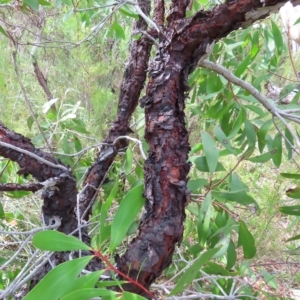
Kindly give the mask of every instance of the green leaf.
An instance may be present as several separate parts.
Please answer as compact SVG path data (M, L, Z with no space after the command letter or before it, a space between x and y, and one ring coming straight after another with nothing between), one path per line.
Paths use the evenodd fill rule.
M234 75L238 77L239 77L245 72L247 68L250 64L252 59L251 54L248 54L244 59L238 66L235 70Z
M232 240L231 239L227 250L227 262L226 269L230 270L231 269L232 269L235 264L237 258L237 254L236 251L235 246Z
M22 300L35 300L39 299L48 300L56 300L62 296L68 289L70 284L74 282L83 269L94 256L87 256L79 258L60 264L53 269L47 274L43 278ZM74 300L74 298L71 299Z
M250 161L257 163L264 163L268 161L274 156L277 154L278 150L275 148L268 152L261 155L249 158L247 159Z
M55 251L62 251L83 250L91 250L91 248L83 242L72 236L68 236L60 232L51 230L45 230L47 231L43 231L36 233L33 237L32 242L34 246L42 250Z
M211 174L215 171L218 163L219 151L214 140L210 135L210 134L206 132L202 132L201 134L204 152L206 157L207 164Z
M170 296L174 295L186 289L198 275L199 270L208 260L212 258L213 255L219 251L218 247L213 249L209 250L199 256L199 258L194 261L192 265L188 268L180 279L176 286L174 288L169 295Z
M223 131L220 126L216 126L214 130L215 135L219 142L228 150L233 154L236 154L236 150L234 149L230 143L230 141Z
M101 208L100 221L100 230L99 234L97 238L97 242L99 249L100 247L100 246L106 239L105 230L106 226L105 225L106 223L107 213L112 204L112 202L116 196L116 195L118 191L118 180L115 180L115 183L112 189L106 202L102 204Z
M285 138L284 140L286 148L288 152L287 157L288 160L292 159L293 155L293 148L294 144L293 137L288 129L288 128L285 127Z
M120 12L125 15L131 17L135 19L138 19L139 17L137 13L136 15L136 12L132 10L131 6L126 4L127 5L121 6L123 7L119 9Z
M124 291L122 293L122 297L118 299L125 300L146 300L147 298L141 296L136 294Z
M280 173L281 176L285 178L298 179L300 179L300 174L296 174L286 173Z
M64 295L66 295L72 292L77 291L83 289L90 288L94 288L95 286L99 280L100 276L104 273L105 269L98 271L87 274L80 277L75 280L68 288ZM64 299L64 297L60 298L63 299Z
M294 206L283 206L278 208L280 212L281 212L288 215L293 215L300 216L300 205L296 205Z
M116 39L125 39L125 33L123 29L120 25L119 23L115 22L113 25L113 30L114 28L115 32Z
M47 6L51 6L52 4L51 3L44 0L37 0L40 5Z
M266 144L266 140L265 139L268 132L273 126L273 122L271 118L270 120L267 120L261 127L257 133L258 139L259 152L260 150L261 154Z
M209 234L210 228L211 213L212 205L212 197L210 191L206 196L201 206L198 214L197 227L198 237L199 243L201 247L204 247L206 241Z
M280 133L277 133L273 141L272 145L272 149L276 149L276 153L272 152L272 159L275 166L278 167L281 165L282 155L282 137Z
M265 270L261 270L260 272L267 284L273 288L277 290L278 288L275 278L275 276L269 273Z
M9 38L8 34L6 32L2 26L0 26L0 33L1 33L5 36Z
M189 180L187 184L188 189L194 193L198 191L206 185L208 184L208 180L200 178L199 179Z
M82 146L80 141L76 135L74 134L73 133L73 138L75 150L78 152L80 152L82 150Z
M296 236L290 238L285 241L287 242L297 240L299 240L300 239L300 235L296 235Z
M300 22L300 18L298 18L294 24L293 25L293 26L299 24Z
M242 246L243 247L244 257L247 259L253 258L254 257L256 253L255 240L253 236L248 229L246 225L243 221L240 221L239 231L238 246Z
M254 204L256 208L258 205L256 201L254 200L252 196L248 195L245 191L235 192L225 192L213 191L212 193L214 198L221 200L224 199L238 203L243 205L247 205Z
M22 2L26 5L27 5L33 9L33 10L38 11L39 9L39 4L37 0L25 0Z
M254 147L256 143L256 132L253 125L252 125L250 121L246 119L244 123L245 127L245 131L249 147Z
M61 300L87 300L96 297L100 297L110 296L114 298L112 299L117 299L117 297L119 294L119 293L102 288L86 288L78 290L77 290L68 294L61 298ZM45 298L41 298L39 299L43 299Z
M207 162L206 157L203 157L199 156L194 159L195 158L190 158L190 159L195 165L198 170L202 172L210 172ZM225 169L221 163L219 162L218 162L216 167L215 172L221 171L225 171Z
M0 219L4 219L5 217L5 215L3 207L1 201L0 204Z
M296 199L300 199L300 186L296 186L298 187L288 189L286 192L286 195L291 198Z
M242 107L241 106L237 117L234 122L232 129L228 137L230 139L236 136L236 135L239 131L244 122L245 122L246 118L246 112L244 108Z
M110 251L115 250L117 246L121 243L127 232L130 226L143 206L145 202L145 198L143 196L144 185L139 185L129 191L125 196L120 205L112 222L111 228L111 232Z
M274 39L275 45L276 45L276 49L279 55L281 55L283 50L284 44L281 31L279 29L275 22L271 21L272 23L272 31Z
M132 168L133 158L133 154L130 148L128 147L125 154L125 160L124 169L126 173L127 174L131 172Z

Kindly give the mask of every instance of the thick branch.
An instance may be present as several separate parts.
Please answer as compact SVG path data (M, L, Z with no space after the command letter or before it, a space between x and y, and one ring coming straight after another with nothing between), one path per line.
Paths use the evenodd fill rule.
M43 188L43 185L38 183L21 184L11 183L8 183L4 184L0 184L0 191L28 191L35 192Z
M50 223L54 216L62 218L59 230L67 234L69 233L77 227L76 219L73 211L76 205L76 181L69 169L62 165L63 164L58 165L53 157L49 154L35 148L30 140L10 130L0 123L0 155L17 163L20 167L19 175L25 174L30 174L36 178L45 189L42 194L44 202L42 209L43 214L46 224ZM42 183L48 182L49 178L55 178L55 186L47 186ZM32 192L40 185L35 183L36 187L32 186ZM19 189L17 185L15 189ZM5 146L7 144L10 146Z
M113 145L103 145L96 161L89 170L84 183L84 190L80 198L80 208L81 216L90 207L97 193L97 189L105 178L106 174L115 158L119 150L127 146L128 144L127 140L123 139L114 144L114 141L120 136L124 136L131 132L129 125L130 118L136 107L146 79L149 58L151 46L147 37L143 36L140 40L132 41L130 49L130 57L124 74L119 101L117 115L113 125L104 143L108 143ZM147 28L147 24L141 16L135 24L133 30L136 31L145 31ZM145 14L149 15L150 11L150 0L145 1L139 0L138 4ZM83 219L88 219L88 213L86 213Z

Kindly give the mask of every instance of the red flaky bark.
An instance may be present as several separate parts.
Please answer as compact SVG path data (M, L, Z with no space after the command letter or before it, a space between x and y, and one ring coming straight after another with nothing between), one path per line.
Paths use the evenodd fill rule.
M205 12L201 11L191 18L184 19L186 7L190 1L172 1L171 12L164 33L170 41L165 41L158 50L149 71L150 77L146 95L140 103L145 106L146 120L146 132L145 137L149 144L149 157L146 162L145 169L145 182L146 212L139 227L139 234L130 244L126 252L117 262L118 269L132 278L139 281L147 289L151 284L171 262L176 243L180 243L183 235L183 223L185 216L184 208L189 200L189 193L187 189L187 175L190 167L187 162L189 149L188 134L185 127L184 114L184 102L188 89L187 79L189 74L194 70L200 58L204 56L208 45L247 23L266 17L274 8L267 7L281 2L279 1L252 1L248 0L234 1L216 6L212 11ZM123 287L132 292L143 294L142 290L137 286L132 284L128 284Z
M78 226L74 212L77 196L76 181L70 170L62 164L57 164L55 159L49 154L35 148L30 140L10 130L0 123L0 142L5 143L26 151L35 155L39 158L46 160L50 164L47 164L27 154L0 144L0 156L6 157L15 162L20 166L19 174L30 174L40 182L44 182L51 178L55 179L55 185L45 187L42 196L44 203L42 209L43 217L46 223L47 224L51 224L51 220L55 217L61 218L61 226L57 229L67 234L72 232Z
M118 137L128 135L131 131L129 127L129 122L132 114L137 106L140 95L145 83L146 78L151 47L151 42L146 36L142 36L142 38L136 41L131 41L130 51L130 55L121 86L121 90L119 99L117 116L112 127L111 128L107 137L103 142L112 145L106 145L102 146L101 150L95 162L90 168L83 185L84 188L80 198L80 211L86 221L87 220L91 211L90 209L94 199L97 194L97 189L103 182L108 171L117 154L120 150L125 148L128 144L126 139L122 139L113 144ZM133 25L133 32L136 33L144 31L147 29L147 23L141 18ZM140 7L147 16L150 12L150 1L140 0L138 2Z
M131 42L129 63L126 68L120 94L117 117L105 141L108 145L103 146L94 164L89 169L80 198L80 211L87 221L93 200L97 194L97 190L103 181L108 170L119 150L127 146L127 141L123 139L113 142L120 136L130 133L129 120L136 107L148 73L149 79L145 95L141 100L141 106L145 107L146 121L145 137L149 145L149 156L145 165L145 183L146 211L140 224L138 236L133 239L124 255L116 260L118 270L136 280L147 289L171 262L176 244L181 242L185 215L185 207L189 200L189 193L186 186L189 167L187 162L189 149L188 134L185 127L184 102L188 92L188 76L195 69L200 58L204 56L209 45L240 27L246 27L278 10L286 1L270 0L234 0L218 5L210 11L200 11L190 18L185 18L186 7L190 4L188 0L172 0L170 14L164 27L163 1L154 0L154 18L161 28L161 32L157 35L160 45L148 71L148 62L151 48L150 39L144 34L140 40ZM54 216L62 218L61 231L68 234L78 225L74 213L77 193L75 179L67 168L60 164L48 154L37 149L24 137L8 130L4 125L0 124L0 141L30 152L49 162L45 163L27 154L0 144L0 155L16 162L20 165L22 174L31 173L40 183L52 177L56 180L55 187L46 187L43 193L43 212L45 220L49 223ZM139 5L146 15L150 14L150 1L138 0ZM148 25L141 17L135 25L134 31L145 31ZM143 294L139 286L129 283L123 286L128 291ZM57 255L57 263L62 262L64 257Z

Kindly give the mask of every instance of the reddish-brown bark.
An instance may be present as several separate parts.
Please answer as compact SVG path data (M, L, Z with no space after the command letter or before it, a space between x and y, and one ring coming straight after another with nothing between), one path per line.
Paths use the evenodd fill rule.
M103 142L111 144L102 146L101 150L96 160L89 170L84 183L84 188L80 198L80 209L81 215L84 215L84 219L87 220L91 211L92 210L86 210L91 207L92 202L97 194L97 189L104 180L107 173L118 152L122 149L126 148L128 144L126 139L122 139L113 144L117 137L128 135L131 131L129 127L129 122L132 114L137 106L140 95L145 83L146 78L151 47L151 43L146 36L142 36L142 38L136 41L132 41L130 48L130 55L127 66L125 70L120 93L117 116L112 127L111 128L107 137ZM133 31L136 32L146 31L147 27L147 23L141 18L133 25ZM150 12L150 1L139 0L138 2L140 7L147 16Z
M145 165L145 183L146 211L140 225L138 235L130 244L125 254L117 260L117 266L120 271L139 281L147 289L151 284L171 262L176 244L181 242L183 231L184 209L189 199L189 193L186 186L189 167L187 161L189 149L188 134L185 126L184 103L188 90L187 77L196 67L199 59L205 54L208 45L242 26L247 26L277 10L286 1L266 0L237 0L224 3L207 12L200 11L189 19L185 18L186 8L190 1L172 0L170 16L160 35L160 45L148 71L148 62L151 46L146 36L131 43L129 64L126 69L121 89L117 117L105 142L111 144L103 146L96 161L89 170L80 199L80 214L87 212L84 218L88 219L91 205L99 187L119 150L128 145L124 139L114 144L115 139L130 132L129 119L136 106L148 72L150 78L144 98L140 101L146 112L146 130L145 137L149 145L149 156ZM53 177L57 178L56 189L46 189L43 194L44 203L43 210L46 219L56 215L61 216L63 222L60 230L69 234L77 223L73 211L76 204L76 190L75 179L66 168L50 167L27 155L0 145L0 155L11 159L19 164L23 173L30 173L40 182ZM0 141L6 142L36 154L55 164L54 159L48 154L34 148L30 141L0 125ZM164 15L158 10L164 8L164 2L156 0L154 15L160 26L164 25ZM132 284L125 284L124 289L137 293L144 293L140 288ZM149 1L140 0L139 5L147 15L150 11ZM136 25L137 30L146 30L147 24L141 18Z
M55 178L57 182L56 182L55 187L50 187L45 189L42 194L44 202L42 209L43 217L47 225L55 215L61 218L61 225L59 230L67 234L73 231L77 226L77 222L74 213L74 209L76 205L77 194L76 181L70 170L62 164L58 165L56 164L56 160L49 154L35 148L30 140L10 130L0 123L0 141L30 152L47 161L57 166L50 166L25 153L20 153L19 151L0 145L0 155L18 163L21 169L18 173L21 174L30 174L40 182L43 182L51 178Z
M263 3L259 1L241 0L219 5L209 12L199 12L190 19L184 19L185 13L185 8L189 1L172 1L171 13L164 33L169 39L159 49L149 71L150 77L146 95L141 102L145 107L146 119L146 132L145 137L149 144L149 157L146 162L145 169L145 182L146 212L140 225L138 236L131 242L126 252L118 261L119 270L137 280L144 286L148 288L151 284L171 262L176 243L181 243L183 231L183 223L185 216L184 208L189 199L189 193L186 186L189 167L187 162L189 149L188 134L185 127L184 114L184 101L188 90L187 77L195 68L199 59L204 55L209 44L225 36L242 25L246 20L246 13L262 7ZM132 292L143 294L140 288L132 284L127 284L124 288ZM267 14L254 15L253 20L265 17ZM265 5L272 5L280 1L265 1Z

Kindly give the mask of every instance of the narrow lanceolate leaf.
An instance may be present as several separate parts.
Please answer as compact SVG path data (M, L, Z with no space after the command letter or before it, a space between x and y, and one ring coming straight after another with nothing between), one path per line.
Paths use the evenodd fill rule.
M27 294L23 300L35 300L39 299L48 300L56 300L60 298L68 289L70 285L74 282L83 269L94 256L86 256L81 258L75 259L61 264L54 268ZM74 298L71 299L74 300Z
M119 293L102 288L83 288L85 289L78 290L70 293L61 298L61 300L87 300L96 297L102 297L109 296L109 299L117 299L117 296Z
M219 251L219 248L216 248L209 250L204 253L188 268L175 287L171 292L169 295L170 296L174 295L186 289L191 283L198 275L199 270L208 260L212 258L213 255Z
M190 159L190 161L194 162L195 165L198 170L202 172L210 172L206 158L207 157L198 156L198 157ZM218 162L216 167L215 172L220 171L225 171L225 169L221 163L219 162Z
M110 251L112 251L121 243L127 232L130 226L143 206L145 202L145 198L142 196L144 185L139 185L129 191L125 196L121 203L113 220L111 227L111 234Z
M281 165L282 155L282 138L281 134L277 133L273 141L272 146L273 149L276 149L276 153L275 151L273 155L272 153L272 159L275 166L278 167Z
M291 198L296 199L300 199L300 186L295 187L297 188L291 188L286 191L286 195Z
M69 285L68 289L65 293L64 295L66 295L73 292L78 290L90 288L94 288L96 284L99 280L100 276L104 273L105 269L98 271L87 274L80 277L76 279L73 283ZM62 297L61 300L65 298L63 297Z
M228 150L233 154L236 154L236 150L232 148L231 144L229 140L223 131L220 126L216 126L214 130L215 135L219 142Z
M244 257L247 259L253 258L254 257L256 253L256 249L254 237L248 229L246 225L243 221L240 221L239 231L238 246L242 246L243 247Z
M300 216L300 205L297 205L293 206L283 206L278 208L280 212L284 213L284 214Z
M272 31L274 39L274 40L278 54L281 55L281 54L283 50L284 44L281 32L275 22L272 21Z
M205 244L209 233L211 216L212 201L212 197L210 191L206 196L200 208L198 215L197 225L198 237L199 242L200 246L204 247Z
M0 34L1 32L4 36L9 37L8 35L2 26L0 26Z
M209 170L211 174L216 170L218 162L219 155L219 151L214 140L210 135L210 134L206 132L202 132L201 134L203 146L203 148L206 158Z
M115 184L112 189L108 198L106 202L102 204L100 218L100 231L97 237L97 244L100 249L100 245L106 240L107 235L105 235L107 226L105 226L106 224L106 220L108 211L112 204L112 202L114 199L118 191L118 181L116 178Z
M124 291L123 293L122 291L122 297L117 299L126 300L145 300L147 299L139 295Z
M286 173L280 173L281 176L287 178L296 179L300 179L300 174L296 174Z
M68 236L60 232L51 230L46 230L48 231L37 232L39 233L35 234L32 241L34 246L42 250L55 251L62 251L83 250L91 250L91 247L90 247L78 239L72 236Z
M300 235L296 235L296 236L290 238L285 241L287 242L297 240L299 240L300 239Z

